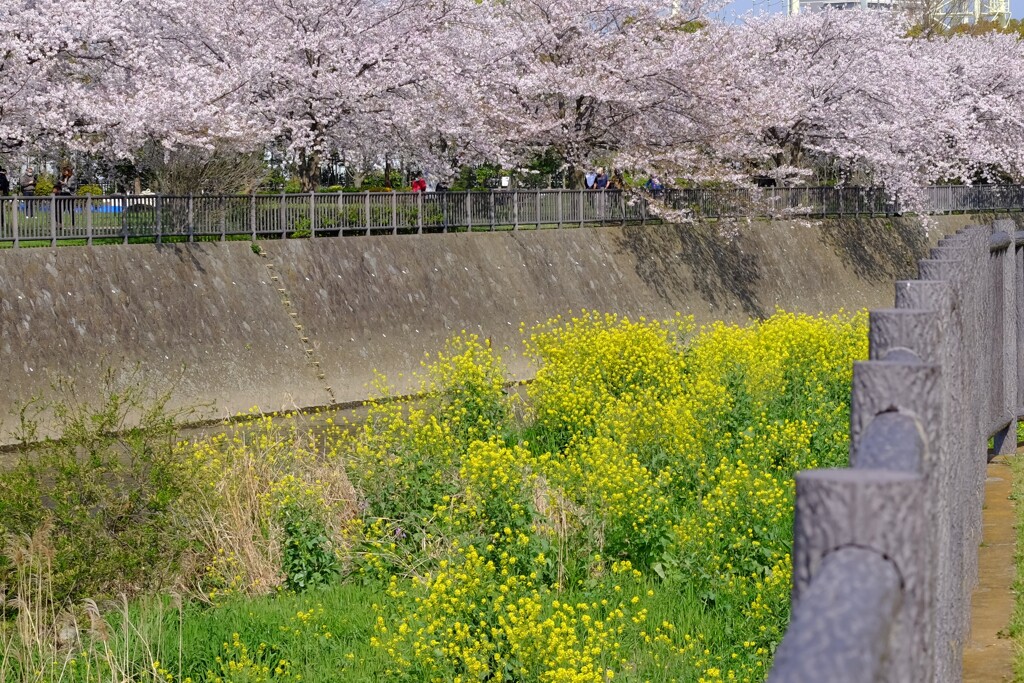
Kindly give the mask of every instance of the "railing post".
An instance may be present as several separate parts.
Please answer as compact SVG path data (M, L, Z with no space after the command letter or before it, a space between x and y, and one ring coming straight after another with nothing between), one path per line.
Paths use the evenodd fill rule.
M519 227L519 197L518 188L513 190L513 231L517 231Z
M251 239L254 243L257 238L257 222L256 199L256 195L254 191L250 195L249 218Z
M281 237L283 239L287 238L287 217L286 194L283 188L280 197L279 218Z
M191 192L188 197L187 206L187 222L188 242L194 242L194 199Z
M939 446L940 465L938 474L940 497L937 519L940 542L946 545L938 570L936 592L941 609L936 616L937 642L947 646L936 650L936 681L952 680L961 670L961 647L967 636L969 595L977 577L977 546L981 539L981 511L985 472L985 440L981 438L979 381L980 318L979 289L987 269L988 237L971 228L939 242L931 257L919 263L921 283L898 283L896 300L901 304L918 298L920 307L938 310L941 323L940 333L944 382L942 424L943 438Z
M541 217L541 191L539 188L534 190L535 194L536 214L536 227L538 230L541 229L542 224Z
M220 242L226 242L226 199L223 195L219 195L217 201L218 207L220 235Z
M340 238L345 236L345 228L348 227L348 216L345 210L345 194L343 191L339 191L338 196L338 237Z
M1009 424L994 436L994 445L996 454L1012 454L1016 451L1017 441L1017 383L1019 379L1019 370L1017 366L1018 345L1017 332L1017 263L1015 241L1015 222L1008 220L1001 220L993 222L993 230L1004 235L1010 241L1001 258L1002 274L1002 291L990 293L992 304L1001 308L1002 330L993 330L989 333L998 335L1001 340L1001 361L1003 393L1000 407L1004 415L1010 419Z
M564 190L560 187L557 191L557 228L560 229L563 227L563 194Z
M871 311L871 357L880 359L855 363L850 418L850 466L856 469L867 468L900 470L919 474L924 488L925 513L920 534L921 574L917 578L920 603L913 627L916 651L921 650L924 658L910 677L893 680L933 680L926 672L944 669L943 662L934 660L948 655L938 644L948 642L950 612L957 603L955 585L948 577L960 568L946 521L955 515L953 497L943 497L942 433L944 384L940 364L920 361L940 358L938 314L931 311L907 310ZM907 452L919 454L909 461Z
M156 242L158 244L162 244L162 205L163 195L155 195Z
M13 248L17 249L20 245L19 232L19 210L20 200L16 195L12 202L13 207L12 214L12 226Z
M471 234L473 225L472 218L472 205L471 190L467 190L465 196L465 210L467 221L467 232Z
M57 221L56 213L57 209L56 195L50 194L50 221L51 247L55 247L57 243L57 233L56 229Z
M86 225L87 245L92 247L93 241L93 231L92 208L92 197L91 193L86 195L85 216Z
M925 523L923 479L919 474L868 469L830 469L797 472L793 556L792 623L776 652L769 683L807 683L825 681L923 681L928 656L919 637L923 627L921 605L924 564L920 546ZM893 578L902 598L896 600L894 619L880 622L877 610L894 602L882 594L871 606L856 599L862 589L867 596L880 583L893 585ZM844 555L858 564L845 562L837 568L831 561Z
M312 238L316 236L317 225L316 224L315 195L315 193L312 189L309 194L309 202L308 207L310 230L310 237Z
M397 193L393 191L390 193L391 207L391 218L392 234L397 236L398 232L397 203Z
M954 258L954 262L948 265L946 271L958 284L956 292L960 325L959 367L964 369L962 395L967 402L961 420L967 418L962 427L963 449L968 456L963 459L965 489L962 498L971 502L964 506L968 514L966 528L969 534L965 547L966 557L967 595L977 580L977 546L982 540L982 511L986 474L986 459L977 454L987 452L987 442L992 418L988 409L983 412L971 407L989 403L991 392L988 382L991 378L991 365L998 352L990 353L986 343L991 340L991 330L987 329L989 306L989 278L983 276L990 271L990 229L969 225L952 237L940 241L940 247L934 251L942 258ZM964 612L964 638L968 626Z
M492 187L489 191L489 211L490 231L494 232L496 228L495 192L495 191Z
M364 208L365 236L371 236L371 207L369 190L367 190L365 194L364 203Z
M1015 403L1015 414L1020 418L1024 413L1024 343L1024 291L1024 232L1016 232L1014 236L1016 296L1014 318L1016 322L1017 353L1015 366L1017 375L1017 379Z
M121 230L123 238L123 244L127 245L129 242L128 217L128 206L127 195L122 195L119 199L121 204L121 209L120 213L121 221Z

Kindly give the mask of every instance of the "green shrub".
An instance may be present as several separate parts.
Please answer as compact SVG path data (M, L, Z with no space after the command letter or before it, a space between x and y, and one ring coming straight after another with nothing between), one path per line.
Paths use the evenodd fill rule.
M311 223L309 218L304 217L296 220L293 225L293 230L290 235L292 238L306 238L311 237L312 233L311 228Z
M19 462L0 479L0 536L25 537L43 535L51 558L54 603L60 604L86 597L132 593L157 584L173 572L184 547L174 512L186 479L175 452L175 415L166 410L168 395L149 400L138 385L115 391L109 383L101 402L92 405L82 402L69 389L64 401L35 405L23 411L22 452ZM35 408L45 409L53 415L62 432L59 439L48 438L38 443L29 443L38 432L29 413ZM10 557L0 558L0 584L8 583L15 568Z
M339 574L339 562L333 551L327 529L323 521L319 519L310 510L298 505L290 504L282 507L279 513L280 520L284 534L283 555L283 571L285 575L285 586L292 591L301 592L307 589L327 584Z
M36 178L35 193L36 196L48 196L53 193L54 185L54 180L53 176L46 174L41 174Z
M300 180L296 178L292 178L287 181L284 185L284 192L287 194L295 194L303 192Z
M393 188L390 189L381 185L374 185L364 184L360 187L344 188L342 191L352 193L359 193L372 192L370 193L388 192L393 191Z
M81 196L99 196L103 195L103 190L98 185L92 184L87 184L79 187L76 192L76 195Z

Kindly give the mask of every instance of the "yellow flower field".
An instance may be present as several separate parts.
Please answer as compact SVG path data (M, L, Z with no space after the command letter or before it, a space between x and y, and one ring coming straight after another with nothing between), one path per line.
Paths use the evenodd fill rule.
M696 330L690 320L638 321L591 313L525 330L527 351L538 367L522 407L502 390L502 368L490 349L471 336L461 337L425 366L428 408L406 414L387 403L377 406L349 449L354 485L368 496L366 528L376 530L361 541L367 548L403 547L423 564L366 562L365 569L389 580L389 599L380 605L373 643L390 657L389 675L415 681L684 681L761 680L784 630L788 609L794 471L843 464L847 456L848 397L853 361L866 356L866 315L815 317L781 313L744 328L719 324ZM391 459L385 476L379 466L384 453Z
M15 607L0 627L0 679L87 683L100 680L240 683L252 681L353 681L562 683L762 681L788 619L795 470L845 464L852 363L867 356L866 314L800 315L781 312L745 327L718 324L696 329L691 319L637 320L590 312L521 330L537 376L522 390L511 386L498 352L473 335L461 334L423 362L420 399L402 402L382 391L359 424L337 424L332 416L250 416L212 437L176 443L170 423L154 410L152 431L138 431L137 460L100 454L107 432L80 424L96 467L74 463L74 448L18 467L0 483L0 532L30 539L0 560L0 580ZM49 644L58 626L23 621L34 612L90 621L74 648ZM52 485L50 471L82 484L88 503L70 493L49 508L38 504ZM66 605L102 594L137 596L111 612L92 602L83 615ZM117 568L108 571L89 554L92 546L120 548ZM129 482L132 491L108 490L113 481ZM171 598L158 597L160 587L175 586ZM107 509L102 520L81 511Z

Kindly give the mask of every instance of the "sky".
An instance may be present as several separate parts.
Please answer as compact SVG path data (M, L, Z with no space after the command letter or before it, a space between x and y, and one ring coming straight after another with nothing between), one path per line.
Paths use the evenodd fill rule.
M738 17L750 11L761 12L783 13L785 9L785 0L735 0L724 8L723 15L728 18ZM1010 0L1010 11L1013 18L1024 18L1024 0Z

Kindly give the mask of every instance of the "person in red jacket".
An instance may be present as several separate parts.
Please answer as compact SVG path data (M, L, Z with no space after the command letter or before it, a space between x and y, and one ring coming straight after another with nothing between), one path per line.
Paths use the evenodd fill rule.
M426 180L421 176L412 182L411 187L412 192L425 192L427 188Z

